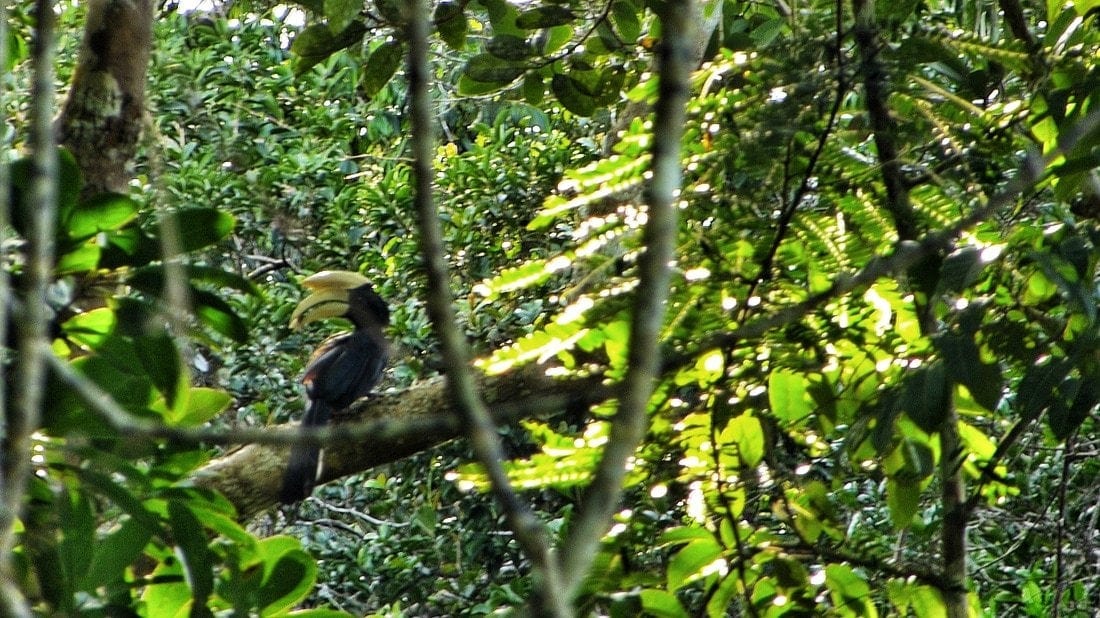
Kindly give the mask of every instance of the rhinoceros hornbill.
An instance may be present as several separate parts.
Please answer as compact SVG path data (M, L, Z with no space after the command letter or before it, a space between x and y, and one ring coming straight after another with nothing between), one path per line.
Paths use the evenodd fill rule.
M329 338L315 353L302 378L308 398L308 404L301 423L303 427L325 426L333 413L368 395L379 380L388 358L388 345L382 333L389 321L388 307L366 278L356 273L341 271L322 271L307 278L301 283L314 292L299 303L292 314L290 324L294 330L310 322L330 317L344 317L353 324L355 330ZM281 503L294 503L310 495L320 471L320 448L311 445L299 444L292 447L280 494Z

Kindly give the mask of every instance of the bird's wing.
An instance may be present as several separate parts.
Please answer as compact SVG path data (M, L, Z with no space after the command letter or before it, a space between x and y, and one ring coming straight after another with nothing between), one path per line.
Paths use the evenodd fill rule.
M387 359L385 343L368 332L357 331L334 338L325 344L308 367L303 378L310 400L324 400L336 410L346 407L356 400L369 394L380 379Z

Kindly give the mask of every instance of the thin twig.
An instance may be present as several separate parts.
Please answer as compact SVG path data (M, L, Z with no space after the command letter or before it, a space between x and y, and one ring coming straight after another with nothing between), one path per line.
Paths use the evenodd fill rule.
M415 210L418 215L421 252L424 259L428 283L427 308L440 341L447 370L448 387L462 415L475 453L490 480L493 494L504 510L509 525L538 574L536 593L542 611L563 618L570 614L566 600L559 592L558 577L547 530L512 488L502 465L504 456L496 426L479 393L470 367L468 346L457 326L440 222L433 201L432 193L434 146L429 88L428 42L429 8L426 0L413 0L409 6L409 58L408 73Z
M646 192L647 220L642 239L645 250L638 262L638 279L628 349L628 365L618 409L611 425L610 436L592 481L585 491L578 512L562 545L561 557L563 585L571 596L587 574L622 496L624 478L632 458L648 427L648 404L660 372L659 337L664 319L669 291L670 269L677 232L677 202L682 181L681 148L686 105L690 92L692 24L692 0L673 0L659 10L663 37L657 55L658 96L654 109L652 176Z

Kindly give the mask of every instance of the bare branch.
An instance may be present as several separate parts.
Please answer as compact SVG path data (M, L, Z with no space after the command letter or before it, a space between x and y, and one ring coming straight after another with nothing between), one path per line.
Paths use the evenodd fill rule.
M428 282L427 308L442 347L450 391L461 413L476 456L489 477L494 495L502 506L509 524L540 577L537 583L536 594L544 610L555 616L568 616L569 612L560 595L555 563L551 555L548 534L543 525L514 491L502 466L504 457L495 425L478 392L469 363L469 351L456 322L440 223L432 198L432 160L435 153L431 127L432 117L429 90L428 39L430 6L423 0L415 0L409 4L409 61L408 72L413 159L414 201L418 217L421 252L424 258Z
M864 79L865 100L886 190L885 206L892 216L899 239L903 241L917 239L919 229L913 209L909 199L907 184L901 170L898 151L894 136L894 124L888 105L887 75L878 58L879 46L874 0L853 0L853 9L855 21L854 35L862 57L861 69Z
M15 405L6 410L0 473L0 550L1 610L7 616L30 616L31 612L22 594L12 582L19 581L13 576L11 559L15 541L15 520L22 504L31 462L31 436L39 427L46 373L44 349L50 317L46 291L51 282L54 257L54 223L56 215L58 156L52 124L54 105L53 74L55 14L50 0L37 0L34 6L36 25L33 42L32 126L31 131L32 165L29 201L33 214L27 244L27 258L22 285L23 310L18 329L18 354L15 364Z
M630 460L648 427L648 405L660 368L658 343L664 319L677 227L677 202L682 179L681 150L686 105L690 92L690 75L693 68L690 44L692 40L691 0L675 0L660 8L662 36L657 59L659 86L654 122L652 178L647 189L648 220L643 235L644 252L639 261L639 284L635 297L628 352L628 366L618 410L612 422L610 437L592 481L584 493L579 510L562 545L561 558L563 584L570 597L586 575L598 550L599 541L607 531L622 495L624 478Z

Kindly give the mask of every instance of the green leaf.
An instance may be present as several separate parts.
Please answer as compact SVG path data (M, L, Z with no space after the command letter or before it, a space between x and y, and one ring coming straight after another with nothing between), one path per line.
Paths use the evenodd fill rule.
M64 225L66 231L70 238L77 239L88 238L100 232L118 229L133 220L139 212L141 205L127 196L104 192L76 205L70 213L67 221Z
M497 58L508 61L522 61L531 56L534 50L525 38L507 34L502 34L493 37L486 45L486 51L491 55Z
M887 503L890 514L890 518L895 530L900 530L907 527L912 523L912 519L919 509L921 488L919 483L892 479L888 479L886 488L887 496Z
M515 22L517 27L528 30L547 28L568 24L574 21L575 17L571 10L564 6L551 4L539 7L520 13Z
M779 418L788 423L794 423L808 416L812 411L812 401L808 394L808 386L804 376L782 370L775 370L769 375L768 394L771 411Z
M352 21L358 17L360 12L364 7L362 0L324 0L323 4L324 8L324 12L329 28L335 32L341 32L350 25Z
M265 615L288 609L306 597L312 588L316 576L317 564L307 553L302 550L297 540L287 536L276 536L261 540L258 546L264 565L264 581L256 592L257 605Z
M848 566L840 564L830 564L825 567L826 577L826 584L830 591L834 605L858 616L877 616L870 589L866 581Z
M195 308L195 312L199 320L217 332L238 342L242 342L248 339L248 324L236 314L232 307L220 297L210 292L193 288L191 293Z
M473 80L478 82L498 84L502 86L510 83L524 73L525 69L510 62L487 53L476 55L468 61L463 70L463 74Z
M181 380L182 364L179 353L171 336L165 333L141 336L134 339L134 345L138 359L154 387L163 395L168 406L172 406L182 387Z
M90 349L94 349L106 339L113 331L117 323L115 312L106 306L75 315L62 325L62 329L69 340Z
M899 405L923 431L931 433L939 429L947 413L948 392L944 366L940 361L909 372L905 379L905 387Z
M596 110L596 100L585 91L582 84L572 77L560 73L553 76L551 82L551 90L560 103L569 111L579 116L589 116Z
M714 538L711 537L694 541L681 548L671 559L666 573L667 585L668 590L675 591L704 575L704 570L714 564L722 555L722 548Z
M641 32L641 23L639 17L639 10L631 0L617 0L612 4L610 17L621 39L629 45L637 40Z
M950 333L941 337L937 343L943 357L947 373L954 382L964 385L978 404L991 411L996 409L1003 395L1004 383L1000 365L996 363L982 363L979 349L972 335L961 333Z
M152 539L153 530L132 518L124 521L108 535L87 549L91 551L91 563L84 580L81 584L83 588L91 590L105 585L124 582L126 575L126 569L135 562Z
M71 586L76 582L76 587L87 588L80 582L88 575L92 559L91 549L97 546L96 531L97 524L91 501L85 492L73 490L61 490L54 501L57 508L60 527L63 532L58 549L59 557L65 568L63 573L58 573L58 579L66 579L65 586Z
M688 614L674 594L663 590L647 588L640 591L642 606L648 616L653 616L659 618L686 618Z
M297 35L291 45L291 52L297 56L294 66L295 75L300 75L310 68L323 61L336 52L346 48L361 41L363 36L366 32L366 26L359 22L352 22L347 27L335 34L327 24L315 24L308 26Z
M364 64L361 82L361 89L365 97L372 98L389 82L401 64L404 48L402 44L394 39L386 42L372 50Z
M188 253L214 244L227 237L233 230L235 226L235 219L228 213L212 208L192 208L179 211L173 215L174 221L174 229L178 230L178 250L182 253Z
M444 1L436 5L433 16L433 21L442 40L455 51L464 51L468 25L462 6L456 2Z
M719 436L719 440L724 449L727 445L733 446L743 468L752 468L759 464L763 457L765 449L764 430L760 420L748 413L745 413L730 420Z
M1089 376L1082 380L1078 390L1070 405L1063 404L1063 399L1059 398L1051 407L1048 417L1048 423L1056 439L1064 440L1073 434L1100 402L1100 383L1098 383L1098 376Z
M1049 405L1058 387L1066 377L1071 367L1070 363L1064 359L1049 359L1039 364L1032 365L1027 368L1016 390L1016 407L1020 416L1024 420L1030 420L1038 417L1041 412Z
M227 409L232 401L232 397L227 392L205 387L195 387L188 389L186 396L185 406L179 415L172 417L170 421L181 426L197 426L208 421Z
M457 87L458 95L472 97L493 93L498 91L507 86L508 84L495 83L489 82L483 82L472 79L468 76L463 74L459 76Z
M538 72L530 71L525 76L522 85L522 93L525 101L530 104L536 106L541 105L544 99L545 93L545 86L543 77Z
M4 72L10 73L17 64L29 56L29 49L26 41L22 35L9 28L6 32L8 40L0 42L0 44L7 44L7 53L5 60Z
M206 531L197 517L185 505L173 500L168 502L168 517L172 532L172 537L182 556L193 598L195 607L205 607L208 599L213 591L214 559L207 545Z

